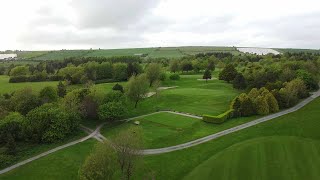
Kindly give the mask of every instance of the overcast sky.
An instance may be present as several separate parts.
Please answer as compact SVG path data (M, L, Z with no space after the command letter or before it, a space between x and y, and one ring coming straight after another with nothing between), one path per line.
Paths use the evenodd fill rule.
M198 45L227 46L276 47L311 48L320 49L320 0L314 0L182 0L0 0L0 50L11 49L33 50L66 49L111 48L149 47Z

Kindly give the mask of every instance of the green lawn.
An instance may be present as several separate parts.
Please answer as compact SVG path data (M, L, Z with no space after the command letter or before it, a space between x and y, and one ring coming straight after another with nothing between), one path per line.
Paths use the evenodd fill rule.
M25 165L0 176L0 179L5 180L10 180L8 179L17 180L33 180L54 179L58 180L65 179L78 179L78 172L79 168L91 151L96 141L92 139L73 146L72 146L49 155L32 162Z
M232 85L218 80L214 80L206 82L196 80L202 78L202 75L181 75L181 79L178 81L172 81L168 80L163 83L162 86L179 86L174 89L170 89L161 91L159 96L154 96L143 100L138 104L138 108L133 108L133 104L131 104L128 117L129 115L131 117L144 114L158 110L173 110L182 112L186 112L199 115L208 114L217 115L226 111L229 107L229 105L233 98L239 94L240 92L232 88Z
M42 55L32 58L34 60L62 60L66 58L75 57L83 57L87 55L89 53L93 52L93 50L61 50L59 51L50 51Z
M187 142L193 140L215 133L244 123L252 120L257 117L242 118L232 119L220 125L207 123L202 121L202 120L175 114L163 112L154 114L133 120L128 122L124 122L120 124L107 124L102 128L101 133L107 138L111 139L122 130L128 129L129 127L136 126L133 121L140 121L140 127L142 127L144 135L145 148L157 148L171 146Z
M57 81L53 81L37 82L32 82L14 83L9 83L9 76L1 75L0 76L0 94L13 92L14 91L28 87L32 88L33 91L37 93L38 92L43 88L47 86L52 86L56 87L58 83Z
M275 119L222 137L194 147L174 152L159 155L149 156L145 158L146 166L155 171L157 179L181 179L185 178L198 179L211 179L214 177L225 179L258 179L255 177L269 179L319 179L319 171L320 167L319 160L320 120L319 122L320 113L319 109L320 101L320 97L299 111ZM134 178L139 180L143 176L144 172L139 172Z

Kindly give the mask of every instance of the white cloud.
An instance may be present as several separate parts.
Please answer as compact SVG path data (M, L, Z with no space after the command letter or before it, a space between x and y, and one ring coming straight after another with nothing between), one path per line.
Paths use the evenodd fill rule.
M72 49L83 48L109 48L162 46L197 45L257 46L262 47L288 47L311 48L320 48L320 20L320 2L316 0L307 0L303 1L297 0L244 0L240 1L235 0L144 0L16 0L2 0L0 10L0 21L2 25L0 31L0 49L57 49L68 48Z

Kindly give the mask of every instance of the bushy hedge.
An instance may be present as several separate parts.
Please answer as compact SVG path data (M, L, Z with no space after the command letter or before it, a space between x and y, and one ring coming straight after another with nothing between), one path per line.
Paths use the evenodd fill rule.
M56 81L63 80L65 79L61 76L57 75L53 75L45 77L38 76L34 75L29 75L31 76L11 76L9 80L9 83L13 83L26 82L34 82L51 81Z
M227 119L232 118L233 114L233 111L235 110L231 109L219 115L215 116L207 115L203 115L203 121L207 122L212 123L220 124L226 121Z
M173 73L175 74L171 74L169 78L171 79L169 80L180 80L180 78L179 74Z

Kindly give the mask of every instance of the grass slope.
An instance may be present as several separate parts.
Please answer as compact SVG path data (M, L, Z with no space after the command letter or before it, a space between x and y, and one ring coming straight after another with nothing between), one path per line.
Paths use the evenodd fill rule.
M108 124L102 128L101 133L106 137L111 139L117 134L121 131L130 128L128 127L136 126L133 121L140 121L140 126L143 130L144 134L145 148L157 148L171 146L183 143L203 137L244 123L255 119L255 117L232 119L221 125L212 124L204 122L201 120L184 116L174 114L170 113L162 112L155 114L151 115L134 120L120 124Z
M59 151L37 160L16 169L2 175L0 175L0 179L5 180L35 180L40 179L38 180L49 179L78 179L78 172L79 168L91 151L96 141L92 139L67 148Z
M253 139L265 137L268 138L278 136L277 138L283 136L287 137L290 136L296 137L299 139L291 144L297 144L296 142L300 142L299 138L305 138L309 139L305 143L312 141L320 141L320 135L319 131L320 127L320 123L319 119L320 113L319 108L320 102L320 98L318 98L298 111L272 120L222 137L212 141L187 149L159 155L145 157L146 166L155 171L157 179L182 179L200 165L215 155L238 143ZM289 167L294 169L286 171L289 172L299 174L295 176L287 174L284 178L293 179L297 179L305 174L306 170L309 174L313 174L301 179L315 179L316 173L313 169L320 169L317 165L318 162L315 162L314 167L310 166L309 160L319 158L319 156L312 156L316 153L310 154L310 151L298 151L291 148L299 146L300 149L309 148L308 145L303 144L290 146L282 142L281 142L287 151L292 151L286 159ZM242 166L247 166L253 170L256 168L256 162L263 163L263 156L256 155L249 163L243 160L246 163L235 164L234 168L241 173L238 168L245 168ZM283 177L283 172L278 170L278 168L266 168L267 172L273 175L271 177ZM276 152L279 147L278 143L275 143L275 145L270 147L270 152ZM243 172L243 177L252 177L251 171ZM135 179L139 179L143 176L144 172L140 171L135 177ZM295 165L298 161L303 165L304 169L299 168ZM316 146L312 146L319 152L317 143L311 142ZM236 175L236 177L233 176L228 179L239 179ZM244 158L240 156L234 156L234 158ZM201 179L201 174L199 174L197 179ZM228 153L227 156L232 156L232 153ZM231 162L226 161L224 166ZM212 167L219 165L211 164ZM273 165L268 163L268 167ZM309 155L311 157L304 158ZM215 176L209 178L211 179Z

